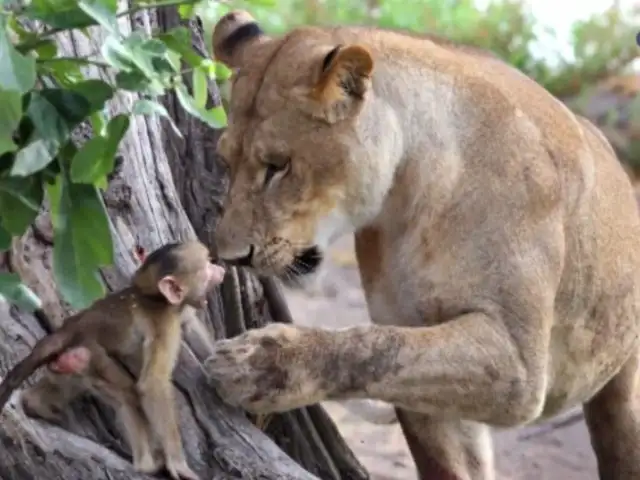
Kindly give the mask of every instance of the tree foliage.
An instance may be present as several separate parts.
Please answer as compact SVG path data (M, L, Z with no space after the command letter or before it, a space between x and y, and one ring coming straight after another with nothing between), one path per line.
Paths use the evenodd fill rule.
M174 91L183 109L212 128L226 126L226 115L222 106L206 107L208 82L227 78L230 72L222 65L213 61L207 52L196 52L192 46L191 33L183 26L145 36L136 30L124 35L117 19L147 9L177 6L184 19L198 16L209 31L217 18L215 8L205 0L171 0L133 3L127 10L119 10L117 0L33 0L27 4L5 0L0 11L0 214L0 250L8 250L13 238L21 236L33 221L44 202L48 202L54 231L53 269L60 295L75 309L84 308L106 292L97 269L113 264L113 247L109 221L101 195L116 164L119 144L128 131L131 115L160 115L180 135L165 108L158 100L169 91ZM59 56L54 36L73 30L90 36L93 28L103 28L107 36L100 49L87 57ZM0 295L27 309L39 307L39 299L14 274L2 274L0 278ZM109 102L119 95L129 95L132 99L130 110L109 114ZM81 143L74 134L79 128L90 128L88 139ZM192 87L188 88L182 79L186 73L192 75Z

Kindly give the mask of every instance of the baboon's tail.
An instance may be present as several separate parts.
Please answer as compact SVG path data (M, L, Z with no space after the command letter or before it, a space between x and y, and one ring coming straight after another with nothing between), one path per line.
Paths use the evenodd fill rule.
M0 384L0 412L12 394L25 380L41 366L50 362L65 350L73 346L76 341L76 336L72 325L66 324L56 331L40 339L29 354L9 371Z

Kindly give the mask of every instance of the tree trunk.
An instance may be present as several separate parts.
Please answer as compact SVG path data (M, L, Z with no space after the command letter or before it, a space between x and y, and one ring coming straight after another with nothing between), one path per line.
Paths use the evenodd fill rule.
M210 245L221 197L225 186L214 153L216 133L183 112L170 96L167 105L185 139L180 141L155 118L138 116L131 119L130 129L120 148L121 161L104 196L111 222L115 249L115 266L103 270L102 275L110 290L121 288L137 267L136 246L150 251L169 241L197 236ZM207 381L200 366L208 354L208 344L191 332L186 336L174 376L176 400L185 450L190 465L204 479L253 478L268 479L367 479L368 475L344 443L331 420L319 405L259 420L266 432L259 430L245 413L223 404ZM0 430L0 479L127 479L152 478L135 472L132 467L129 445L124 441L122 427L115 422L113 412L100 400L87 396L71 403L68 418L56 425L27 417L18 405L16 392L3 412ZM208 310L203 317L212 338L232 336L271 320L292 321L278 286L270 279L256 279L248 271L231 269L220 291L210 298ZM0 268L17 272L43 301L43 308L57 327L70 310L57 293L51 269L52 233L48 212L44 208L35 223L0 261ZM5 372L25 355L46 330L34 317L0 302L0 372ZM59 49L69 55L86 55L95 52L104 37L99 30L93 29L90 42L82 35L59 36ZM138 13L133 20L121 19L123 30L133 25L137 28L169 27L179 22L175 11ZM112 102L114 111L130 108L135 96L123 95ZM202 38L193 24L195 44L202 45ZM104 72L94 71L92 76L104 76Z

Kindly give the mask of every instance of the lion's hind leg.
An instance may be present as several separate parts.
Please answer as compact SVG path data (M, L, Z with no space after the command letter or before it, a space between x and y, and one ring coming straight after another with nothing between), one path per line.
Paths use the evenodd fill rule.
M590 433L591 441L597 460L600 480L631 480L640 479L640 417L638 384L640 371L640 349L638 349L616 375L588 402L584 406L585 419Z
M494 480L495 476L493 453L493 446L489 427L482 424L452 419L439 419L423 414L397 409L396 413L417 468L420 480Z

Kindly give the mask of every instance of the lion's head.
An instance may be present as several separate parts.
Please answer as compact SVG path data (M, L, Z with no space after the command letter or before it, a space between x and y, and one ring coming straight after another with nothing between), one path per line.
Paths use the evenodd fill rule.
M313 272L320 264L324 250L332 240L361 226L374 216L391 181L379 168L380 160L388 150L377 120L383 107L373 101L372 75L374 64L371 50L354 43L345 43L336 30L309 28L299 29L282 38L272 38L263 33L252 17L247 12L238 11L225 15L216 25L213 36L213 45L216 58L234 70L228 111L230 124L218 142L218 152L229 167L230 190L216 234L221 259L249 266L263 274L275 274L286 280Z

